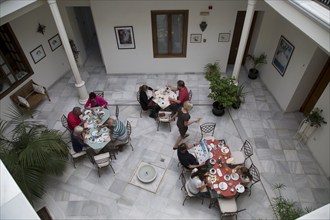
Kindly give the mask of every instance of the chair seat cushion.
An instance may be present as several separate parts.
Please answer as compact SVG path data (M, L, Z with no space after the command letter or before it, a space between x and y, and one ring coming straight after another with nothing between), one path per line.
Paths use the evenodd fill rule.
M235 198L228 199L222 198L218 198L218 202L220 209L222 213L229 212L236 212L237 210L237 206Z
M69 150L71 155L72 155L73 158L77 158L86 154L86 151L82 151L78 153L77 153L72 149Z
M239 151L235 151L231 152L231 157L235 159L234 160L232 164L234 165L243 164L245 160L245 156L243 152Z
M110 164L110 160L102 163L97 163L97 166L100 168L107 166Z

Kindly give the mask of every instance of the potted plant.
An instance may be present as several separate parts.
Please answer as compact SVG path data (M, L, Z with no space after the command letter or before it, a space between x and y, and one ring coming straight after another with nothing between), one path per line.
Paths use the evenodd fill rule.
M266 57L267 59L267 55L264 53L263 53L258 56L249 54L248 54L247 58L252 62L252 68L250 68L248 76L249 78L254 80L255 79L258 77L259 73L258 69L256 68L262 64L266 64L267 62Z
M210 81L211 78L215 75L219 77L220 77L220 67L218 63L216 62L214 63L209 63L205 65L204 70L205 78Z
M32 205L35 198L41 198L45 190L47 176L52 174L59 175L64 172L67 162L68 149L65 141L62 137L63 133L60 131L49 129L44 125L40 123L31 120L31 111L29 110L17 109L11 106L8 116L11 120L7 121L0 119L0 158L25 196Z
M236 100L232 105L232 106L234 109L238 109L239 108L241 103L244 101L245 94L244 90L243 92L245 85L243 84L241 84L237 87Z
M212 109L213 114L217 116L221 116L225 113L225 109L231 106L237 99L237 92L238 88L236 84L235 83L235 78L231 77L230 78L213 75L210 79L210 92L208 96L210 98L214 100L213 107L213 111Z
M327 123L324 119L324 117L320 114L324 111L322 109L316 108L315 108L304 118L300 125L297 133L304 139L307 140L317 128L322 126L322 124L327 124Z

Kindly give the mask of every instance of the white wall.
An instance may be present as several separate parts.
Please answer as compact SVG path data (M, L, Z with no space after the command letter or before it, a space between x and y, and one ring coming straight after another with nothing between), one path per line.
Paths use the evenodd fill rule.
M247 5L247 1L218 1L214 2L182 1L106 1L91 1L90 3L103 58L107 73L151 73L182 72L202 72L205 64L210 62L214 62L219 59L222 71L226 71L227 63L231 42L218 42L218 33L232 33L234 28L236 16L238 10L246 10ZM187 58L153 58L151 19L151 10L189 10ZM133 26L136 49L132 49L118 50L116 40L114 29L115 26ZM213 6L209 16L205 17L208 26L204 32L201 32L199 25L203 18L200 14L201 11L208 11L208 4ZM190 34L202 34L203 39L207 39L206 43L189 43Z
M322 127L318 128L310 138L308 139L307 144L316 159L326 174L329 179L330 175L330 164L329 160L330 150L330 98L330 85L329 83L322 95L318 101L315 106L316 107L323 110L322 115L327 123L328 124L323 124Z
M34 72L31 78L37 83L49 87L65 73L70 69L69 65L63 46L59 47L54 51L52 51L49 45L48 40L56 34L58 33L55 23L48 5L44 3L44 5L10 22L10 24L19 42L24 53ZM31 51L41 44L42 45L46 55L42 60L35 64L30 54ZM4 114L7 110L9 105L12 104L10 97L11 94L17 90L14 90L0 101L0 110L2 119L6 119ZM45 33L44 35L37 32L38 22L46 26ZM19 88L25 84L24 82ZM49 95L52 99L52 94Z
M287 111L298 111L301 105L296 103L294 108L288 109L289 105L302 77L304 76L306 69L310 62L318 45L303 33L277 13L272 8L268 7L265 12L263 21L257 41L258 42L253 53L258 54L264 51L267 55L268 64L260 66L260 77L266 86L276 99L282 110ZM295 48L284 75L283 78L271 63L281 35L283 35Z

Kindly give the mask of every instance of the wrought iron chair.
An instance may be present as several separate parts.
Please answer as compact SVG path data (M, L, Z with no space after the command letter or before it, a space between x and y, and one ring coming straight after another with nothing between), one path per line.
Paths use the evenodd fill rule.
M193 194L190 192L189 193L188 186L188 182L185 182L185 184L183 188L184 188L185 192L186 195L182 205L184 206L184 204L187 199L196 198L201 199L203 205L204 199L205 198L198 196L197 196Z
M220 211L220 219L223 219L223 217L231 216L235 216L236 220L237 219L237 215L238 213L243 211L247 209L238 210L236 202L236 198L227 199L225 198L217 198Z
M85 155L86 155L87 151L86 153L86 150L83 149L81 152L77 153L73 150L73 147L68 145L67 146L69 151L69 155L75 169L76 167L76 163L75 165L76 159L77 159ZM72 143L70 140L68 144L71 143L72 146Z
M249 192L249 196L250 196L252 191L251 190L252 186L256 183L260 181L261 181L260 174L256 166L252 163L249 169L250 174L252 175L252 179L248 187Z
M242 146L241 150L239 151L232 151L231 155L234 159L232 165L236 165L245 164L245 161L253 155L253 148L249 141L247 139Z
M109 152L104 153L100 154L99 154L93 157L94 159L94 163L97 165L99 177L101 176L100 171L101 168L108 166L110 166L114 173L115 173L115 172L111 164L111 160Z
M66 130L70 132L70 133L74 132L69 128L68 124L68 120L67 117L63 114L61 118L61 122L63 127L67 129Z
M160 123L168 123L170 131L171 133L171 124L170 124L172 120L172 112L166 111L159 111L157 119L156 119L158 124L157 129L158 132L159 130Z
M140 99L140 93L138 90L137 95L137 101L139 102L140 106L140 119L142 116L142 112L147 112L150 110L143 110L141 106Z
M200 126L201 134L202 138L205 136L214 136L215 126L216 128L216 123L208 122L206 123L205 123L201 125Z
M120 143L120 144L113 147L117 148L116 147L118 148L125 145L129 144L131 147L133 152L134 150L134 149L131 143L131 138L132 128L130 123L127 119L126 127L128 136L127 141L123 142L125 143Z
M96 95L101 97L104 98L104 91L98 90L94 90L96 91L93 91Z
M193 100L192 99L192 90L189 90L189 101Z
M120 106L116 105L116 111L115 114L118 121L119 118L119 107Z

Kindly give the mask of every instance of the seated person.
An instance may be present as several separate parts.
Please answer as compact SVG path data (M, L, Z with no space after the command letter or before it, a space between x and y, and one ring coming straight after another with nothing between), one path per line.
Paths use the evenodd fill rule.
M104 124L104 125L99 126L100 128L105 127L105 126L109 128L110 132L111 144L114 146L118 146L126 143L128 139L128 135L126 127L123 122L122 122L119 120L114 116L110 116L110 117Z
M184 81L180 80L177 81L177 85L176 87L172 86L168 86L172 89L170 90L177 91L178 89L179 93L177 99L169 98L170 104L171 102L170 108L175 114L178 110L178 109L182 107L184 102L187 101L189 101L189 93L187 88L185 85Z
M107 109L107 105L108 105L107 101L101 97L96 95L94 92L90 92L92 93L89 93L89 98L84 106L85 109L90 109L94 107L98 107L105 108Z
M198 145L198 143L192 144L188 144L182 143L178 146L177 155L179 160L182 165L186 168L191 170L192 169L200 167L205 165L205 162L201 164L199 164L197 160L193 155L189 153L188 149L190 149Z
M84 141L84 129L83 127L78 125L79 126L76 126L71 134L71 139L73 150L77 153L81 152L85 146Z
M80 107L74 107L72 111L70 112L69 113L67 118L68 122L68 126L71 131L73 131L75 127L79 125L82 126L84 122L84 121L81 120L80 115L82 114L81 109Z
M151 113L150 113L149 117L156 118L157 118L157 114L160 109L160 108L157 104L152 101L153 97L152 95L150 98L148 98L147 93L148 90L153 91L153 89L152 88L147 86L148 85L143 85L139 87L139 92L140 98L139 96L141 108L146 111L146 110L151 109Z
M208 191L207 184L209 183L205 183L205 177L206 171L200 170L199 171L196 167L192 172L190 177L188 181L187 182L187 190L194 195L204 197L209 197L210 195L210 193Z
M243 186L247 187L250 182L251 182L253 177L252 176L250 173L248 168L240 166L238 166L237 169L236 168L238 174L240 175L241 183Z

